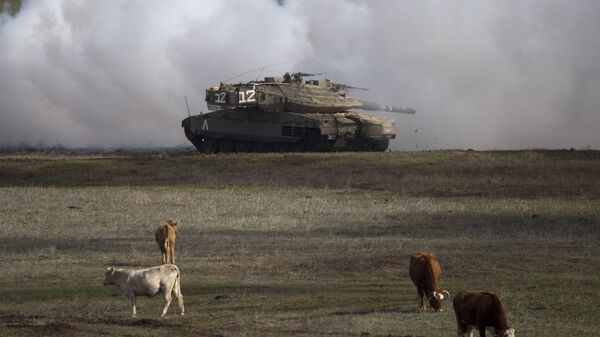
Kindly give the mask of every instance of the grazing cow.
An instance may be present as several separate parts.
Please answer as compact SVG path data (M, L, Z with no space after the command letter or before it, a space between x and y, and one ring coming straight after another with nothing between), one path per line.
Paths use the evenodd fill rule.
M438 287L441 274L441 268L433 253L429 252L414 253L410 257L410 266L409 270L411 279L417 289L417 292L419 297L418 306L420 310L424 311L426 307L424 298L426 297L429 301L430 307L435 311L442 311L442 306L444 298L444 293L450 296L449 292Z
M453 304L458 326L458 337L472 337L472 330L478 329L480 337L485 337L486 329L490 331L494 337L515 337L515 330L507 326L505 310L497 295L488 292L472 291L463 291L454 297Z
M168 219L159 226L155 233L155 238L158 245L161 251L162 255L162 263L165 264L169 263L174 264L175 262L175 244L177 228L176 227L178 222Z
M172 299L172 294L177 298L181 316L184 315L184 310L183 296L180 289L180 273L178 267L172 264L166 264L160 266L136 270L125 270L112 267L106 268L104 286L111 285L115 285L124 295L128 297L132 307L132 316L136 317L136 296L147 296L152 297L162 292L165 297L165 305L161 317L165 316Z

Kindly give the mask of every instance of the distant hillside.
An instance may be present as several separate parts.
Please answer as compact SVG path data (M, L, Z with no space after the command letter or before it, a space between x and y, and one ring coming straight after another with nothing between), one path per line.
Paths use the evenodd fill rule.
M8 12L11 16L16 16L17 14L20 10L22 6L22 0L0 0L0 13Z

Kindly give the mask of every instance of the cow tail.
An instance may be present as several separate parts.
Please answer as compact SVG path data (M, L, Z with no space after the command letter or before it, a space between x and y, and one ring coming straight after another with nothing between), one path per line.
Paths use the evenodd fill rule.
M175 265L171 265L176 269L177 273L177 274L174 287L176 290L176 292L177 296L181 295L180 280L180 272L177 266Z

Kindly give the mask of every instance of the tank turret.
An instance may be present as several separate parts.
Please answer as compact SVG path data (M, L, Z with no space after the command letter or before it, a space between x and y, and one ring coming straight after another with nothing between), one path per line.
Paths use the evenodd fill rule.
M360 100L349 95L348 90L369 90L344 84L329 79L305 80L303 78L321 75L298 72L285 74L281 77L266 77L262 80L237 83L220 83L207 89L205 97L208 107L212 112L187 118L182 123L189 140L202 152L294 151L366 150L383 151L387 149L389 142L396 134L395 121L387 117L366 114L354 110L383 111L410 114L414 114L416 110Z

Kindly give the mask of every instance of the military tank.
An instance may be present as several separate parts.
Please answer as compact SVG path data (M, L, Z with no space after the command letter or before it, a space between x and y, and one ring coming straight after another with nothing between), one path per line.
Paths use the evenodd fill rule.
M408 114L414 114L416 110L358 100L349 95L348 90L368 90L338 83L332 80L304 80L304 78L321 74L286 73L281 77L266 77L262 80L235 84L221 83L206 89L206 101L210 112L191 116L182 121L185 135L198 151L207 154L217 153L244 152L384 151L388 148L390 139L394 139L396 135L395 121L384 116L374 115L354 110L385 111Z

